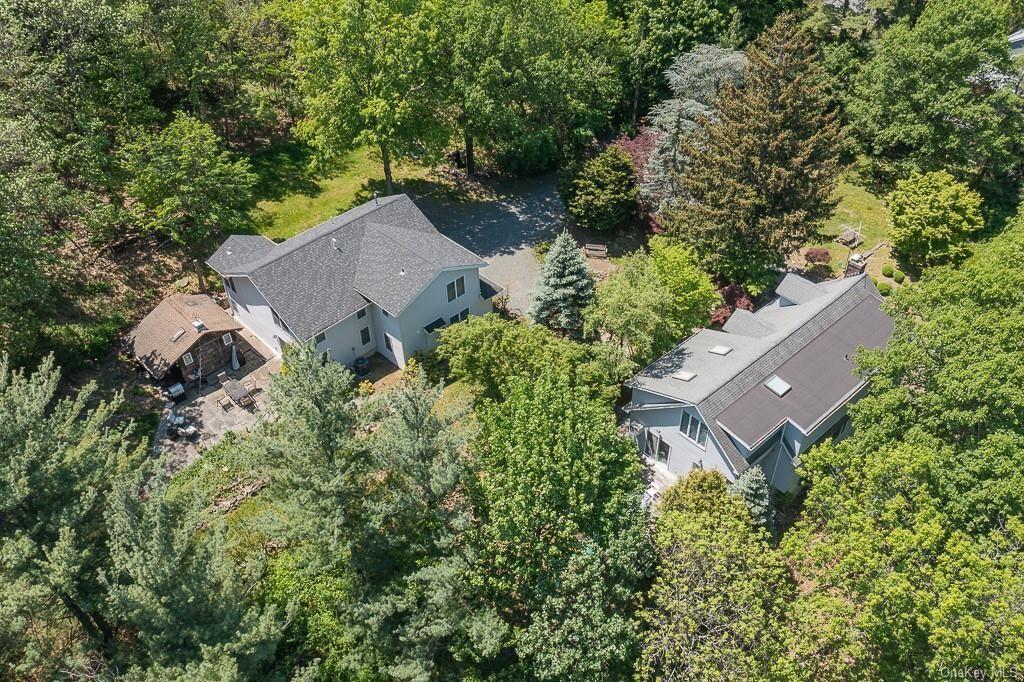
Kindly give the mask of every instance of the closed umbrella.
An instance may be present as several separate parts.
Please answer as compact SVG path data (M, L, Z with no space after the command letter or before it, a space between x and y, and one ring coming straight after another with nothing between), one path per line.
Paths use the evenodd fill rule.
M231 366L232 370L238 370L240 366L239 363L237 353L237 347L234 345L232 345L231 350Z

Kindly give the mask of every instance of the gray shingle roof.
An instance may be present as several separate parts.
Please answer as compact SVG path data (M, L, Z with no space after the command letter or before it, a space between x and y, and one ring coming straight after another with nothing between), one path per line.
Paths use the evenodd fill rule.
M278 244L274 244L261 237L231 237L206 261L222 276L248 276L297 338L307 339L359 310L370 300L396 316L444 269L462 267L482 267L486 263L476 255L439 233L408 196L403 194L372 200ZM256 244L258 239L270 246Z
M813 289L789 281L786 293L804 298L810 292L817 289L818 295L794 306L778 299L760 309L748 319L742 320L727 331L701 330L643 370L630 381L630 385L697 406L732 465L739 473L747 468L747 463L718 422L719 416L752 388L761 384L788 361L861 302L870 298L876 308L882 299L866 274L814 285L807 282ZM682 369L697 374L690 381L683 381L671 376ZM709 349L717 345L729 346L732 350L725 356L710 353ZM874 331L864 329L866 346L875 338ZM762 335L769 326L772 332ZM821 405L823 411L831 405Z

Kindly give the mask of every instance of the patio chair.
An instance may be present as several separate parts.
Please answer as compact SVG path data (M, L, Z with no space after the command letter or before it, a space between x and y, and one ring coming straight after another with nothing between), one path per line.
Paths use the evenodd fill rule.
M252 379L246 379L241 382L243 386L249 393L253 393L257 391L256 381Z
M220 385L225 384L228 380L227 372L223 371L217 374L217 379Z
M230 397L224 394L219 400L219 404L225 412L231 410L234 404Z

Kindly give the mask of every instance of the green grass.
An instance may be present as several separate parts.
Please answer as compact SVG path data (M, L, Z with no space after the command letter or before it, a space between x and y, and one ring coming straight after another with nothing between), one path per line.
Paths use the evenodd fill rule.
M839 183L837 190L839 204L833 217L827 221L822 232L829 236L829 240L823 244L829 251L832 257L832 269L838 273L845 265L850 252L848 248L830 239L839 234L847 225L861 231L864 241L856 250L862 253L872 250L881 242L886 240L888 233L888 224L886 210L882 199L863 187L845 179ZM868 272L875 277L879 277L883 265L890 260L889 247L883 247L868 260Z
M288 143L254 154L250 160L259 179L255 191L258 200L253 212L257 232L271 239L283 240L370 199L376 191L380 196L386 193L382 166L367 147L357 149L326 171L317 173L310 169L311 151L298 143ZM395 165L393 173L397 191L407 191L417 195L430 191L429 168L412 162Z

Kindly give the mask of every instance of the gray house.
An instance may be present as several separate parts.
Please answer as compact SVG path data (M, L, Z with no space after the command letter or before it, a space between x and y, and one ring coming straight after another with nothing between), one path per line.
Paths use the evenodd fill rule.
M846 407L866 392L866 382L853 374L852 354L860 347L884 347L893 330L893 322L879 307L882 299L867 274L818 284L788 273L776 288L777 298L755 312L737 310L721 331L702 329L629 380L633 398L626 408L629 426L641 451L650 458L656 479L670 480L695 468L718 469L731 481L752 465L760 465L776 489L791 492L800 489L796 469L802 452L825 438L846 436L849 431Z
M347 363L378 352L402 368L415 352L433 348L440 328L492 310L491 299L501 290L478 274L486 261L439 233L407 195L397 195L372 200L278 244L261 236L235 235L229 237L206 262L223 277L233 316L278 354L285 344L313 339L320 350L339 362Z

